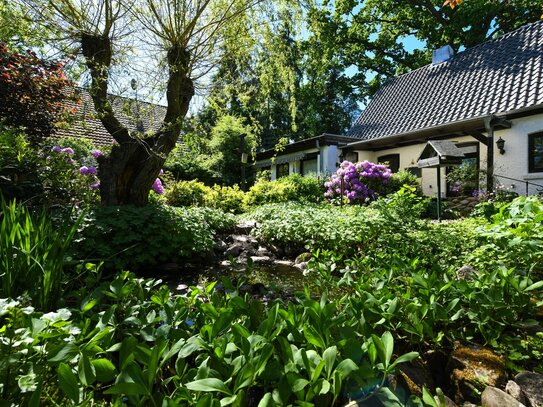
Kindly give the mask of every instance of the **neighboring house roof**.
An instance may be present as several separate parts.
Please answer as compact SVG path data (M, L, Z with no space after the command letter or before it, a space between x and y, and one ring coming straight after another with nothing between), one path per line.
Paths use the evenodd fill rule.
M345 145L353 140L352 138L345 136L324 133L324 134L314 137L306 139L286 145L282 151L278 152L274 149L270 149L256 153L256 161L267 160L275 156L281 156L294 153L302 152L309 149L315 148L320 145ZM301 155L299 157L303 158Z
M476 123L472 119L492 115L505 116L512 113L524 112L543 105L543 20L522 27L499 38L466 50L439 64L431 64L391 80L382 86L348 132L347 136L358 138L363 142L404 135L427 134L424 130L435 129L437 133L445 133L445 127L455 123L458 129L471 126L480 126L480 121Z
M57 137L81 137L90 139L97 146L111 145L114 142L112 137L103 126L98 117L94 109L94 104L88 91L84 89L79 89L79 94L80 104L70 99L67 103L69 109L73 109L75 113L68 124L58 129L55 135ZM163 106L114 95L109 95L110 101L118 119L132 133L139 131L140 133L153 132L157 131L160 127L166 112L166 107Z

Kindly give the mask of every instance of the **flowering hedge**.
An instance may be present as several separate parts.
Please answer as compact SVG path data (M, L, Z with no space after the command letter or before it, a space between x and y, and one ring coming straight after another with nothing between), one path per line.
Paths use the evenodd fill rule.
M348 161L343 161L337 171L325 185L327 189L324 195L328 202L333 203L339 203L342 191L342 179L343 181L343 194L346 198L348 204L363 204L376 199L378 196L379 187L387 184L392 174L391 170L385 165L375 164L368 161L360 162L356 164Z

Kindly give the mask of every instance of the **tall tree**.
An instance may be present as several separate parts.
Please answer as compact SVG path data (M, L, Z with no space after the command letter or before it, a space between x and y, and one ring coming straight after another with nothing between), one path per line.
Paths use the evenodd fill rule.
M426 64L430 61L432 50L448 44L456 51L477 45L496 36L513 30L525 24L539 19L542 12L543 4L542 0L473 0L445 2L441 0L326 0L311 5L309 15L313 35L319 36L326 46L334 49L345 67L351 66L356 71L351 80L363 98L373 94L384 80L417 68ZM406 50L404 41L408 38L415 38L422 43L425 49Z
M51 11L50 18L44 23L57 24L67 38L73 41L79 46L91 79L90 93L97 113L103 125L116 141L109 155L100 157L98 173L101 183L100 187L101 199L104 204L128 204L145 205L148 201L148 193L167 156L176 145L183 121L195 92L195 82L213 66L219 56L216 52L224 38L226 28L258 1L230 0L196 0L189 2L182 0L44 0L42 6ZM149 135L132 134L116 115L108 99L108 84L123 47L136 47L143 53L138 56L140 65L150 64L154 69L163 68L167 107L165 117L159 131ZM161 65L153 64L159 58Z

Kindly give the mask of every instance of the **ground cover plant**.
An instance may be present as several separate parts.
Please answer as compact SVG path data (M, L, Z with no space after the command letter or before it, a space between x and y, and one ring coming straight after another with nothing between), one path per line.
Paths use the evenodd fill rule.
M537 198L520 198L503 207L490 221L480 218L441 224L420 218L428 202L408 187L370 205L339 207L285 203L264 205L243 216L262 222L256 233L261 242L292 246L313 253L305 278L309 286L292 300L264 302L241 290L243 281L224 280L221 286L203 279L185 295L176 295L156 280L144 280L124 271L104 280L101 268L91 264L73 271L65 253L52 257L60 266L60 286L65 294L56 296L58 309L40 301L41 292L19 283L20 292L6 293L0 304L0 355L1 397L5 402L26 405L61 404L161 405L316 406L342 405L350 399L379 400L385 405L431 405L429 395L440 391L432 387L419 397L394 390L387 379L401 365L430 350L449 349L455 341L489 346L508 357L510 369L543 370L536 358L542 349L540 336L528 334L525 328L535 324L543 286L538 276L541 259L541 201ZM113 269L160 262L169 256L192 256L212 248L214 232L230 230L235 217L211 208L175 208L157 205L146 207L100 207L88 212L82 221L79 247L105 250L95 256L119 262ZM457 268L468 263L473 269L471 276L458 277ZM2 222L18 211L16 204L2 209ZM495 248L493 257L476 254L487 244ZM58 238L56 230L44 228L43 237ZM47 255L36 251L33 259L43 265ZM3 237L9 236L8 227L0 229Z

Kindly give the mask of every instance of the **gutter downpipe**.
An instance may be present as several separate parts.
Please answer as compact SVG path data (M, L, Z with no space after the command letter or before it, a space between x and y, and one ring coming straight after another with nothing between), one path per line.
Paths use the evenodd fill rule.
M490 116L484 118L484 124L488 135L487 138L488 142L487 149L487 165L486 188L488 193L492 193L494 188L493 175L494 177L494 124L492 123L493 115L488 115Z
M317 140L315 140L316 144L316 148L320 151L318 151L317 162L318 173L321 174L323 173L323 168L322 170L323 165L322 154L320 146L320 142L317 138Z

